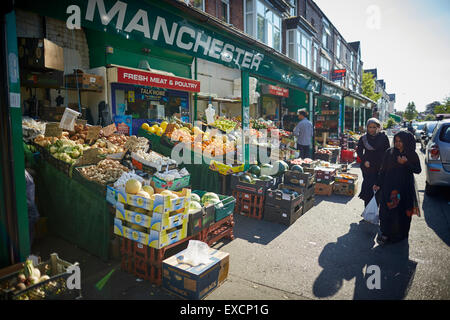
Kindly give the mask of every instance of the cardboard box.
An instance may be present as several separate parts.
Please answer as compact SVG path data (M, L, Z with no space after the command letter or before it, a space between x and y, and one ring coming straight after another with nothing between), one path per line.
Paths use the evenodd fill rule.
M242 173L232 174L230 180L230 189L233 190L260 195L264 195L268 189L276 187L277 181L275 178L269 181L256 180L255 183L248 183L244 182L239 179Z
M278 223L289 226L295 222L303 213L303 203L301 203L296 209L292 211L284 209L267 204L264 209L264 220Z
M315 179L315 175L310 173L303 173L296 171L292 171L290 170L284 173L284 183L286 184L297 185L301 187L307 187L312 184L313 184Z
M334 181L330 184L315 183L315 194L318 195L322 195L331 196L331 195L333 192L334 185Z
M19 37L17 42L18 46L19 63L21 68L39 70L55 70L64 71L64 51L62 47L45 38L27 38Z
M142 227L157 231L161 231L176 227L183 224L184 220L188 219L188 208L186 208L181 212L174 211L170 212L161 213L153 212L149 212L143 209L141 212L137 212L130 210L126 210L124 203L116 203L116 218L138 225Z
M81 73L76 74L66 75L65 78L66 87L70 88L87 90L100 91L104 90L104 80L103 76L93 74Z
M146 232L136 230L126 225L126 222L124 222L120 219L116 218L114 220L114 234L118 235L131 240L135 241L144 245L159 249L172 244L186 238L187 234L187 224L188 220L186 216L186 218L182 220L182 224L170 229L168 229L161 231L150 230L148 233Z
M281 188L278 189L274 190L269 189L266 193L265 205L270 205L284 209L290 212L297 211L299 207L301 207L305 196L301 193L296 197L290 194L284 193L281 190ZM295 189L289 187L289 185L283 185L285 189L296 191Z
M304 187L300 187L297 185L291 185L286 183L284 184L280 184L279 189L288 188L293 190L299 193L299 194L303 194L304 200L304 201L314 195L315 183L314 181L312 184L305 188Z
M335 182L334 187L334 193L340 195L351 196L355 196L357 192L358 188L358 183L357 181L354 183L349 183Z
M310 210L315 204L315 197L313 196L304 201L303 210L303 214L304 214Z
M213 160L211 160L210 164L210 168L212 171L216 171L223 175L227 175L244 171L244 164L237 163L235 164L229 165Z
M179 196L179 198L173 199L167 196L156 194L154 200L126 193L120 190L116 190L117 196L117 201L129 205L158 213L163 213L188 208L190 204L190 199L191 189L184 189L180 192L171 191Z
M164 289L175 294L180 297L191 300L198 300L203 298L224 282L228 276L229 264L229 254L215 249L210 249L210 262L194 267L187 264L179 263L176 258L182 258L187 249L163 261L162 268L162 285Z
M337 174L335 177L335 181L336 183L340 183L355 184L358 180L358 175L356 174L344 173L346 174Z

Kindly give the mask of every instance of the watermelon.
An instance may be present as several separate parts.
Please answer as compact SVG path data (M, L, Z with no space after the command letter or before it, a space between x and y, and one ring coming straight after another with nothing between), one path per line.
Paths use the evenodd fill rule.
M251 165L248 170L248 173L258 176L261 174L261 168L257 165Z
M246 174L244 175L242 175L239 180L242 182L248 183L252 183L252 177Z
M261 175L259 178L260 180L265 181L271 181L273 178L271 176L265 175Z
M269 176L274 174L278 171L270 164L262 164L261 167L261 175Z
M302 173L304 172L303 167L299 165L295 165L293 166L292 166L291 170L294 171L296 171Z
M275 174L273 174L271 175L279 176L285 173L289 168L288 164L285 162L281 160L276 160L274 164L274 168L277 170Z

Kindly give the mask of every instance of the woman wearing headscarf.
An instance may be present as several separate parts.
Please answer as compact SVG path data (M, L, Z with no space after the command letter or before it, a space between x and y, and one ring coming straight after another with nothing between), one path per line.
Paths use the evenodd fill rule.
M389 140L386 134L381 131L381 124L379 120L375 118L370 118L367 122L367 133L359 139L356 152L361 160L361 169L363 177L363 181L359 197L365 202L366 207L374 195L373 188L375 184L385 151L390 147Z
M416 214L420 217L420 211L419 200L414 175L421 173L421 167L419 157L415 151L416 143L414 136L409 131L401 131L394 136L394 146L386 151L374 190L380 190L380 228L381 234L378 235L377 241L380 245L398 242L408 238L412 215Z

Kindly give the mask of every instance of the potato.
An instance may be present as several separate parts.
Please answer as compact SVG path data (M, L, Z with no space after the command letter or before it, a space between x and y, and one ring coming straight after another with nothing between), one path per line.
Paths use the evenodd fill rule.
M26 289L26 285L24 283L21 283L17 284L15 288L17 291L21 291Z

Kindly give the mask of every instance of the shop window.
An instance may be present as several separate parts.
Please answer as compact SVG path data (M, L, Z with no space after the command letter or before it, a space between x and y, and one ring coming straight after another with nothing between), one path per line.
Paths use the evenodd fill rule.
M258 0L246 0L244 9L245 13L245 32L251 36L271 47L278 51L281 51L281 17L275 10L269 7L265 2Z

